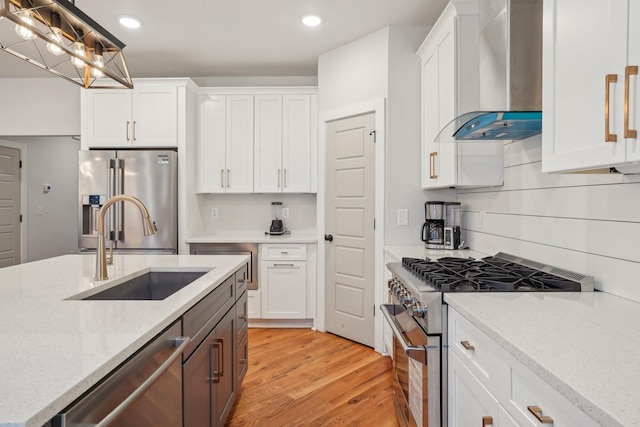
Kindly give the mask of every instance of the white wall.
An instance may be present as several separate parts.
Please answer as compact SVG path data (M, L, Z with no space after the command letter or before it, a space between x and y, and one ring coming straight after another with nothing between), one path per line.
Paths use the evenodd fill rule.
M10 79L0 79L0 92L3 104L2 114L0 116L0 136L29 135L80 135L80 87L59 78L12 78Z
M526 140L505 145L505 182L503 187L459 192L459 199L463 208L463 233L471 248L490 254L503 251L579 273L593 275L598 289L640 302L640 252L635 245L640 238L640 176L580 174L541 174L541 137L537 136Z
M271 202L278 201L283 203L283 208L289 208L289 218L283 220L285 227L293 232L316 232L316 194L311 194L209 194L205 195L198 195L200 209L199 213L204 227L203 233L208 234L230 231L242 231L263 232L268 231L271 221ZM211 208L217 208L219 217L215 219L211 217Z
M76 253L78 249L78 190L77 167L80 142L70 137L15 137L0 141L0 145L13 142L26 146L26 155L22 154L23 168L26 172L26 194L20 196L26 199L26 210L22 212L26 226L22 230L26 235L27 250L23 262L28 262L70 253ZM51 190L48 194L43 192L44 183L51 184ZM42 214L37 213L41 206Z

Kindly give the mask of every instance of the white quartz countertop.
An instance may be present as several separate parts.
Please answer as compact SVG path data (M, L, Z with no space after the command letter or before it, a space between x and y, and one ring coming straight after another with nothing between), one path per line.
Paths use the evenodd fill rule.
M399 261L404 257L419 258L429 258L434 259L446 257L463 257L461 258L471 257L477 259L483 258L490 255L488 254L469 249L459 250L431 249L426 249L423 244L419 245L395 245L385 246L384 249L387 254Z
M0 326L4 346L0 354L0 427L41 426L190 308L248 260L246 255L207 256L171 255L116 255L112 266L108 267L109 281L94 282L95 255L85 254L63 256L0 269ZM146 272L147 271L209 271L205 275L162 301L126 301L68 300L75 295L94 293Z
M640 331L640 304L602 292L574 293L445 293L445 301L578 407L603 426L629 427L640 426Z
M317 234L314 232L305 232L291 231L289 235L275 236L268 235L263 231L227 231L198 236L194 236L185 240L187 244L197 243L305 243L317 243Z

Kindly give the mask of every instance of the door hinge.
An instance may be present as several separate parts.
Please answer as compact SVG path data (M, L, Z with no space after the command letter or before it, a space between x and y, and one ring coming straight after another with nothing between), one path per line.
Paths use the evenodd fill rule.
M376 227L376 221L374 217L373 224L373 228L375 231Z
M21 213L19 217L19 222L21 223L23 219L23 215Z
M375 318L376 312L376 307L374 303L373 308L373 315Z
M375 131L371 131L369 134L370 136L373 135L373 139L374 141L372 142L376 143L377 142L376 137L376 131L374 130Z
M19 168L22 168L23 166L23 162L21 159L19 162Z

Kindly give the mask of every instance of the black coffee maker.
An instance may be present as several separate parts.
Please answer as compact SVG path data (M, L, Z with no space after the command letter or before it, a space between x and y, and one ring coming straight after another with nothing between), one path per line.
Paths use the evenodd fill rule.
M425 248L432 249L440 249L444 248L444 211L445 203L442 201L427 201L425 204L425 222L423 225L421 235L421 239L425 244Z

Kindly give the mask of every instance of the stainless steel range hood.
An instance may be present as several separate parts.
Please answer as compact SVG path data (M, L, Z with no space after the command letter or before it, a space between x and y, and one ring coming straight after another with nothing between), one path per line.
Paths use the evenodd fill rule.
M527 138L541 133L542 115L542 0L478 0L480 32L479 39L479 61L480 111L463 114L452 121L438 135L435 142L476 141L512 141Z

